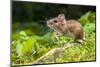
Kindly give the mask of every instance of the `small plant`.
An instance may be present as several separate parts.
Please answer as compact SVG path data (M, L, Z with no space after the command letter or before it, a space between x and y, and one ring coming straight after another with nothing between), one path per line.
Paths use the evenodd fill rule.
M88 23L95 23L95 12L92 13L91 11L87 12L86 14L82 15L80 19L79 20L83 26Z

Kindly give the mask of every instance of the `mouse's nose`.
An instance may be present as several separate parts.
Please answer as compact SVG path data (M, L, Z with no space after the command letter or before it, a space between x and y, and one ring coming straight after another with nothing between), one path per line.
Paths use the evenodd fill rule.
M52 25L54 23L50 22L47 22L47 25Z

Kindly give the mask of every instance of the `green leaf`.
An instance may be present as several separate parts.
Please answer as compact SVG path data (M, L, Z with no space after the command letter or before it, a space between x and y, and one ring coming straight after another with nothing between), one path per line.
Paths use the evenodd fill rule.
M81 16L82 17L78 20L80 21L82 25L84 25L89 22L88 18L89 18L90 13L91 15L91 11L87 12L85 15Z
M20 56L24 55L23 54L22 50L23 46L22 44L18 44L16 47L16 53Z
M23 31L22 31L18 33L22 36L27 36L27 34Z

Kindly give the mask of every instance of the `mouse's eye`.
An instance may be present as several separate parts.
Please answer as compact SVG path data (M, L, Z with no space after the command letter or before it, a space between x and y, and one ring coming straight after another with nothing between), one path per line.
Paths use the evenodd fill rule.
M57 23L59 21L55 20L54 19L54 23Z

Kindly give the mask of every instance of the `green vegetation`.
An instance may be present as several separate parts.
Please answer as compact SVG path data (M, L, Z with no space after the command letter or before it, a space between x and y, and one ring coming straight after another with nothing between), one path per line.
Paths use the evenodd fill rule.
M73 41L71 38L66 37L62 36L58 38L59 37L56 37L55 33L45 28L42 27L44 26L34 23L30 23L30 25L26 28L22 28L22 25L21 27L19 22L18 22L15 24L13 24L12 42L12 65L31 64L39 64L44 63L44 64L49 63L59 63L68 62L85 61L93 61L97 60L94 58L96 58L95 53L96 48L95 37L96 33L95 24L95 12L88 12L82 16L81 17L79 20L82 24L86 34L86 40L83 44L77 43L69 43ZM68 43L72 44L73 46L66 48L62 50L64 51L59 50L58 52L57 50L55 54L53 54L49 55L49 51L50 51L56 48L60 48L62 47L64 48L64 46L68 46ZM44 30L48 30L48 32L47 32ZM48 53L48 55L45 54ZM45 56L45 57L42 56L46 55ZM39 58L41 59L40 61ZM41 61L41 63L39 62ZM44 58L41 58L42 57Z

